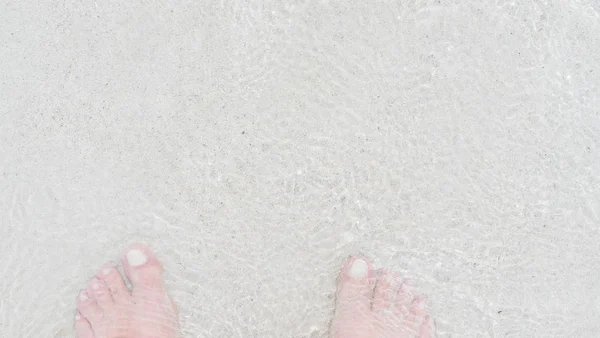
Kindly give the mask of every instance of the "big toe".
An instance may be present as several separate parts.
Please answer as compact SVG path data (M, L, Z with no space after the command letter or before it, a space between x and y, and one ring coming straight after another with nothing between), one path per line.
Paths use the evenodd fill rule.
M374 283L372 265L367 259L361 256L357 256L349 259L344 266L341 272L338 280L337 299L336 311L341 312L346 311L350 311L354 313L370 313L371 305L371 295Z
M164 285L162 276L163 270L162 264L160 262L147 247L135 243L126 250L122 260L125 272L133 287L132 294L144 290L149 290L163 289Z
M160 262L147 247L137 244L128 248L125 253L123 259L124 269L133 287L131 293L136 309L138 318L145 323L154 323L151 325L159 325L158 332L175 332L178 326L177 319L177 309L168 294L162 276L163 272L163 268ZM165 337L171 337L171 335L164 334Z

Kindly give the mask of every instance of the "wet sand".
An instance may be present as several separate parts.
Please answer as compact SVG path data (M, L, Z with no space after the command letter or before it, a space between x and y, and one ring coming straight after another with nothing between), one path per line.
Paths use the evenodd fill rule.
M372 258L377 267L390 267L415 281L428 297L440 337L599 337L600 149L600 8L592 0L550 5L534 1L485 5L478 1L402 1L392 5L366 5L363 1L296 2L280 5L227 1L212 5L205 2L173 1L158 3L25 1L0 3L0 337L72 337L76 295L103 262L117 263L122 250L132 242L148 243L166 265L165 278L180 309L183 337L325 337L333 306L335 276L348 255L360 252Z

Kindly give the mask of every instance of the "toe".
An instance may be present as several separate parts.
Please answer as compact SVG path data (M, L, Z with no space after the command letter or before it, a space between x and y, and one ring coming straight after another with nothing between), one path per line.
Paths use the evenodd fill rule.
M408 280L404 280L401 284L396 295L394 304L393 311L396 315L402 318L406 318L409 313L409 309L413 303L414 297L414 289L412 285L412 281Z
M140 289L152 289L163 288L163 283L162 274L163 270L162 265L147 247L137 244L135 244L126 250L125 254L122 260L125 271L134 288L133 292Z
M406 319L406 323L408 327L412 329L416 333L420 332L423 324L427 315L427 304L425 299L420 297L416 297L413 301L409 311L409 313Z
M337 304L336 311L350 311L356 313L370 313L371 305L372 284L374 283L372 265L366 258L360 256L350 258L346 263L339 276L337 294Z
M107 309L111 307L114 303L108 287L103 281L97 278L93 278L89 283L87 292L89 296L95 300L99 307L103 309Z
M394 300L401 280L398 274L387 271L382 271L377 277L376 284L374 292L373 301L373 310L379 312L385 311L386 309L390 309L394 304Z
M80 293L77 302L77 308L79 312L90 324L92 328L94 328L99 325L103 317L103 312L94 299L90 297L86 290Z
M100 269L97 275L98 278L103 281L108 288L113 299L115 303L120 303L121 300L127 299L130 295L129 289L127 287L120 272L114 267L109 265L106 265Z
M77 312L75 316L75 325L76 337L79 338L94 338L94 334L91 327L90 323L82 316L80 312Z
M419 338L430 338L435 337L435 324L433 319L431 316L427 315L424 320L423 324L422 324Z

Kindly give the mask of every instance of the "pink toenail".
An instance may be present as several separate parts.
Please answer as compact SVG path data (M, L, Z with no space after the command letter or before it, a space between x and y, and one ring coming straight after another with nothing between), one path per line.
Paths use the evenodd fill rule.
M366 262L364 260L360 259L356 259L353 263L348 272L348 275L353 278L357 279L361 279L366 277L368 273L368 266Z
M407 278L403 280L403 283L408 286L415 286L416 284L414 280L409 278Z
M112 268L108 267L107 267L103 269L102 270L103 275L105 275L105 276L110 274L112 270Z
M93 281L92 284L92 289L97 290L100 288L100 284L99 281L95 280L97 281Z
M128 262L130 266L135 267L140 266L146 263L147 259L146 255L141 251L139 250L133 249L128 252L126 256Z
M77 314L76 313L75 318L76 320L80 320L81 319L81 315Z
M425 310L427 308L427 304L425 300L420 298L416 300L416 308L419 310Z
M82 301L85 301L90 298L84 293L82 293L79 295L79 299Z

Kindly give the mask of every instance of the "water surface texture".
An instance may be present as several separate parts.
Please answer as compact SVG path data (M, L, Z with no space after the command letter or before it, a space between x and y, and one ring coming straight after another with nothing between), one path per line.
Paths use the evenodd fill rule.
M2 1L0 13L0 337L72 337L76 295L103 262L117 263L121 251L132 242L148 243L166 267L165 279L180 309L183 337L228 337L325 338L333 307L336 274L347 256L360 251L373 259L377 267L390 267L415 281L428 297L440 337L598 337L600 308L600 7L596 1L340 1L219 1Z

